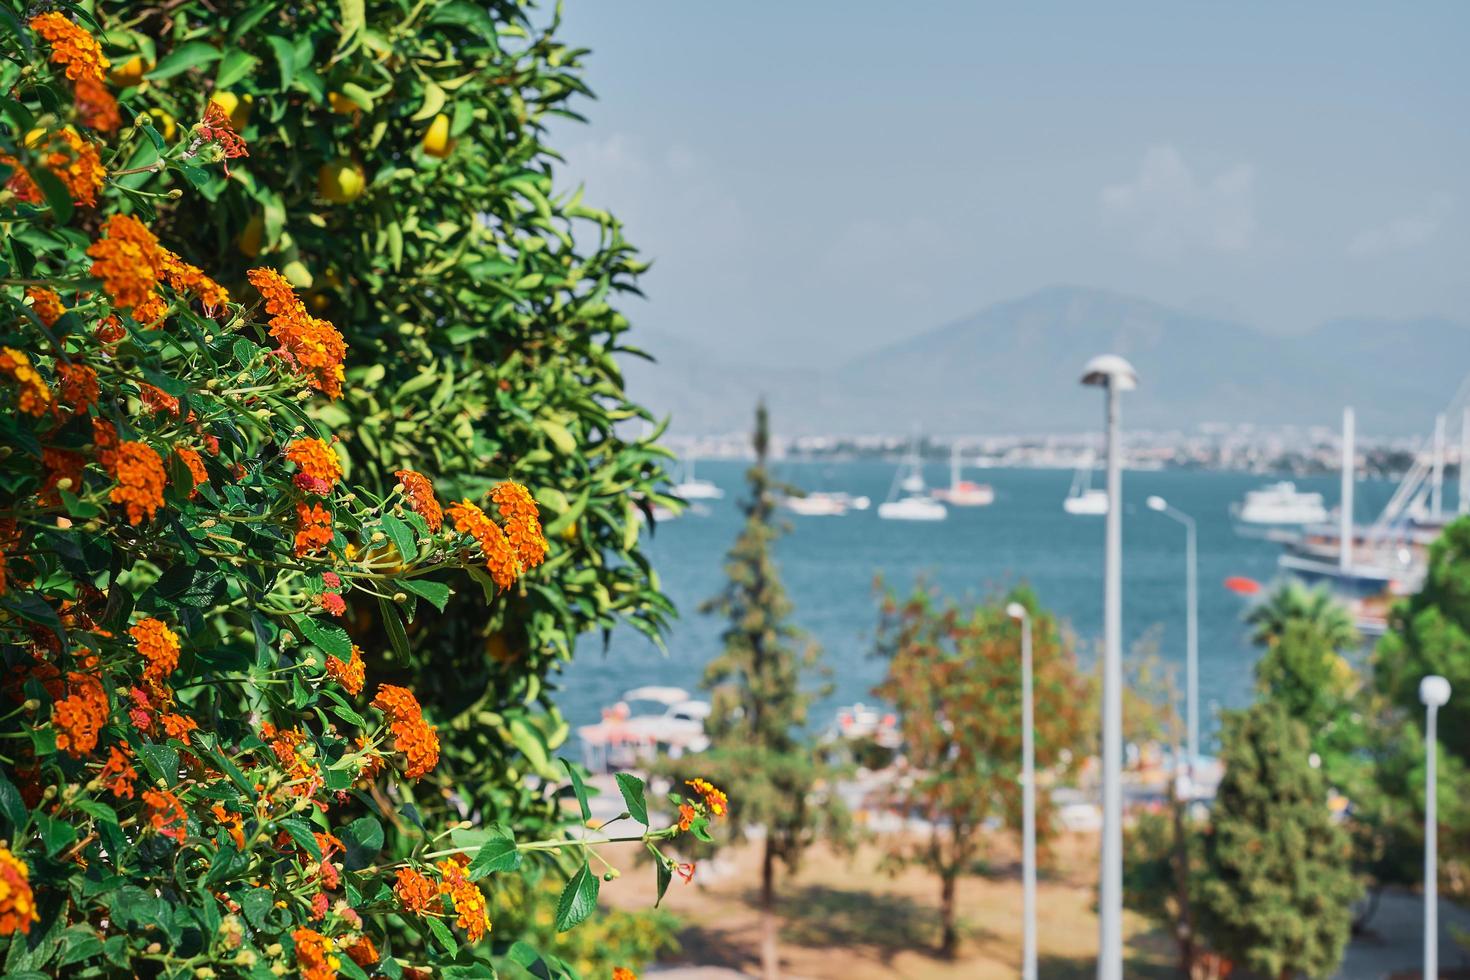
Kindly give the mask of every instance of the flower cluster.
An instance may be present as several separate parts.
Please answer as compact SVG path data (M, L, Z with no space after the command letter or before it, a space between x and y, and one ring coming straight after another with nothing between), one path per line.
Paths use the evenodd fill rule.
M40 921L29 881L29 870L26 864L6 848L0 846L0 937L18 932L29 934L32 923Z
M296 487L319 496L326 496L342 476L341 462L333 450L324 440L312 437L299 439L289 444L285 451L286 458L298 467L299 472L295 478Z
M152 518L163 505L163 494L166 478L162 460L157 451L145 443L129 441L120 443L116 452L115 469L117 484L110 493L111 502L125 505L129 524L137 525L147 518Z
M425 520L431 532L436 533L441 529L443 522L443 511L436 497L431 481L421 474L412 470L400 470L395 472L395 477L403 487L403 491L411 509Z
M450 505L447 512L457 532L471 536L477 544L492 578L500 589L508 589L523 572L540 564L544 560L547 544L539 521L537 505L522 485L507 482L497 485L491 493L506 524L504 530L486 515L481 508L467 499Z
M155 237L143 223L131 215L115 214L108 219L104 227L104 236L86 251L93 259L91 275L102 280L104 289L118 307L139 307L152 300L163 269L164 253Z
M92 35L57 12L47 12L34 17L29 26L51 46L50 60L65 69L66 77L75 82L87 79L100 83L111 64Z
M328 654L325 667L327 675L337 682L350 694L355 696L361 692L365 682L365 665L359 648L354 644L348 661L344 662L338 658Z
M97 196L106 182L106 173L97 146L70 128L51 133L40 133L26 143L32 152L40 157L43 165L65 188L74 203L91 207L97 204ZM19 200L32 204L45 203L45 195L20 160L11 155L0 154L0 164L11 168L13 172L5 185Z
M21 411L34 416L45 415L51 405L51 393L25 352L8 347L0 347L0 372L12 379L18 387L18 406Z
M405 756L404 775L411 779L417 779L431 771L438 762L439 742L436 729L424 720L420 704L412 692L400 686L382 684L371 703L387 717L394 740L394 748Z
M309 315L287 279L273 269L260 268L249 271L247 277L261 295L267 312L271 318L269 322L270 335L281 345L280 352L304 374L310 386L332 398L339 397L345 376L343 365L346 347L341 335L332 324Z

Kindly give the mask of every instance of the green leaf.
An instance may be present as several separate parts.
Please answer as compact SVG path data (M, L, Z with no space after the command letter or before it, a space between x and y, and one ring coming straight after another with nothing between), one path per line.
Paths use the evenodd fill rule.
M672 871L669 864L660 857L656 862L656 895L655 908L659 905L672 879Z
M444 610L451 592L450 588L446 584L420 579L398 579L394 584L406 591L425 599L431 603L440 611Z
M178 783L179 755L172 747L150 743L143 743L138 748L138 755L155 780L162 779L170 788Z
M9 825L9 837L14 840L27 823L29 812L17 788L9 781L4 772L0 770L0 815L6 819Z
M458 945L451 932L439 918L425 918L430 931L438 943L450 956L454 956L458 951Z
M281 89L289 89L294 78L296 67L294 47L291 41L277 35L267 35L266 41L274 53L281 78Z
M419 552L412 530L401 520L392 514L383 514L381 521L383 529L399 554L403 563L411 563L417 559Z
M566 758L558 758L571 780L575 796L578 802L584 823L591 818L586 788L580 772Z
M308 824L297 818L286 818L276 821L279 827L285 830L302 849L315 861L320 861L322 856L320 848Z
M375 817L368 815L352 821L342 833L341 838L345 848L345 867L349 870L356 870L371 864L384 844L384 832L381 824Z
M467 874L471 880L477 880L491 873L513 870L521 864L521 856L514 838L507 829L498 827L491 830L467 869Z
M223 90L249 75L260 60L256 57L240 49L233 49L224 55L215 79L215 90Z
M69 221L73 212L73 203L70 193L57 177L45 166L35 166L27 170L33 181L40 189L57 222L63 224Z
M364 0L339 0L341 19L339 49L343 47L357 35L365 27L365 7Z
M562 455L571 456L576 454L578 450L575 438L565 426L549 420L537 420L536 425Z
M614 777L631 817L646 826L650 824L645 793L645 785L643 780L629 773L619 772Z
M428 82L423 89L424 102L420 109L411 117L411 121L419 122L429 119L439 113L446 101L446 94L443 88L432 82Z
M157 66L145 77L155 81L160 81L174 76L190 69L210 63L221 58L222 53L212 45L201 41L189 41L175 48L158 62Z
M266 916L274 905L274 900L271 892L263 888L252 888L245 893L240 902L247 921L257 928L262 928Z
M300 631L304 639L326 652L345 662L350 661L352 644L345 630L316 618L303 615L292 616L292 621Z
M381 615L393 649L396 655L405 662L409 661L411 654L405 629L399 612L388 599L379 597L378 602Z
M600 886L599 878L585 862L567 884L560 895L555 917L555 927L558 932L567 931L584 921L595 909Z

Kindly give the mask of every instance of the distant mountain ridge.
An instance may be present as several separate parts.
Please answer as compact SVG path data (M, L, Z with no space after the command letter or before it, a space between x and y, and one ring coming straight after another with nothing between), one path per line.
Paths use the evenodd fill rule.
M659 363L634 362L626 368L633 398L674 416L674 430L684 435L731 432L745 427L755 398L766 395L779 431L790 434L904 432L916 425L931 434L1075 432L1097 426L1101 400L1078 384L1081 367L1092 354L1110 352L1128 357L1140 374L1140 389L1125 400L1125 421L1131 427L1158 430L1187 429L1204 422L1335 425L1344 404L1355 405L1363 433L1394 435L1425 431L1470 370L1470 328L1441 318L1331 320L1300 336L1277 337L1240 323L1186 313L1140 298L1092 288L1056 286L985 309L968 317L848 360L829 370L780 368L738 363L680 339L644 331L640 340Z

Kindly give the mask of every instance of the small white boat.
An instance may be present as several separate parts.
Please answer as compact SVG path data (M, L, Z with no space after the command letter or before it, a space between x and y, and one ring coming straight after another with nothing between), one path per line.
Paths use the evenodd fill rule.
M818 492L814 492L801 496L787 496L782 499L781 506L785 509L800 516L844 516L850 508L841 495Z
M710 703L691 698L689 692L678 687L646 686L626 691L618 703L604 709L600 723L578 727L584 764L591 772L604 772L642 766L660 755L676 758L705 750L710 746L704 723L711 711ZM637 710L643 705L652 705L651 710Z
M916 444L897 472L887 500L878 507L878 518L887 520L938 521L946 519L948 515L945 505L927 494Z
M1326 523L1330 516L1320 493L1298 491L1292 482L1283 481L1255 490L1248 491L1243 501L1231 507L1233 516L1242 523L1265 525L1300 525Z
M994 500L994 492L992 486L961 479L961 465L959 448L957 444L952 447L950 465L950 485L946 488L935 488L930 492L933 497L954 506L973 507L990 505Z
M673 487L673 494L687 500L704 500L723 499L724 491L711 481L698 479L695 475L695 459L692 455L685 463L683 479Z
M898 727L897 717L893 712L880 713L878 709L861 703L838 708L833 721L826 733L826 740L851 739L870 740L884 747L897 748L901 743L901 734Z
M1108 497L1105 489L1091 488L1091 479L1093 468L1093 456L1089 454L1075 472L1071 488L1063 503L1064 510L1069 514L1087 516L1105 515L1108 511Z

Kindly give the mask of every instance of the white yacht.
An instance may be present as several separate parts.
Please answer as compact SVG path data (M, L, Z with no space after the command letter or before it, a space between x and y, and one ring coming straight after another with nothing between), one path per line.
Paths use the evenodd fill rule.
M647 686L628 690L616 704L603 709L600 723L578 727L584 763L591 772L604 772L647 765L660 755L676 758L686 754L702 752L710 746L704 724L711 711L710 703L695 699L684 689L665 686Z
M1087 516L1105 515L1108 510L1108 499L1106 489L1091 487L1094 457L1089 453L1075 472L1073 482L1068 494L1063 503L1064 510L1069 514Z
M944 504L928 495L916 443L898 471L886 501L878 506L878 517L886 520L939 521L947 518L948 512Z
M933 497L954 506L973 507L990 505L994 500L994 489L988 484L978 484L961 478L961 465L959 445L952 445L950 464L950 485L946 488L935 488L930 492Z
M1248 491L1243 501L1232 506L1232 515L1242 523L1262 525L1304 525L1326 523L1330 518L1321 493L1299 491L1292 482L1282 481L1259 489Z
M711 481L698 479L695 475L695 458L691 455L684 465L684 472L682 481L673 487L673 494L686 500L708 500L723 499L724 491Z

